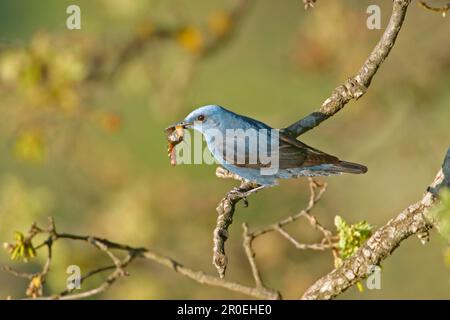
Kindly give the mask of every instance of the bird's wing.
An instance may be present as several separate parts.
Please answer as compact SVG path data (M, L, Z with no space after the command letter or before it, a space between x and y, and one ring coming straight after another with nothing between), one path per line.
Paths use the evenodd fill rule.
M280 133L279 136L279 168L283 169L292 168L303 166L314 166L324 164L330 164L339 163L339 159L336 157L309 146L298 140L287 135Z
M280 169L295 168L309 166L314 166L322 164L330 164L339 163L339 159L336 157L325 153L309 146L296 139L279 132L279 144L277 152L278 152L278 164ZM257 169L266 167L270 167L271 164L260 160L259 155L255 161L249 161L252 159L249 155L249 148L246 147L245 157L244 161L237 161L236 152L232 153L228 152L222 152L223 158L226 162L234 165L240 167ZM223 150L227 151L227 146L224 144ZM277 156L277 153L270 155L273 157ZM238 143L246 143L241 141L235 141ZM235 145L234 150L236 151Z

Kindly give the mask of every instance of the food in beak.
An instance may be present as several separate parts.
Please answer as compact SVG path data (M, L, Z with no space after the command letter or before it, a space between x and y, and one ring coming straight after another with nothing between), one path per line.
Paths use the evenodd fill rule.
M169 155L171 165L175 165L177 164L176 155L176 151L175 146L183 141L184 132L184 128L183 125L176 125L166 129L165 131L167 135L168 145L168 157Z

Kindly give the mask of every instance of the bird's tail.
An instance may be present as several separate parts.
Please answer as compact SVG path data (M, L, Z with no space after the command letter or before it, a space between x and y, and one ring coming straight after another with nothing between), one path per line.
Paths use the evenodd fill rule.
M334 164L333 165L333 170L335 170L338 172L347 173L358 174L362 174L367 172L367 167L363 165L355 163L344 161L339 161L338 163Z

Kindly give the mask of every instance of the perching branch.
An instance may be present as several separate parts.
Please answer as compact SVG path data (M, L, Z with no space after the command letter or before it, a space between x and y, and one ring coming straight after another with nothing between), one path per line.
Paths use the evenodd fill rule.
M255 264L250 253L253 240L269 232L276 231L294 245L297 249L304 250L324 250L331 249L336 259L335 242L331 231L322 226L310 212L319 201L326 190L326 183L319 183L310 177L310 198L307 207L296 214L288 217L267 227L249 231L247 224L244 224L244 246L252 268L255 279L259 278ZM225 252L225 243L228 238L228 229L231 224L236 204L241 200L245 200L245 205L247 205L247 196L258 191L260 187L254 184L246 182L242 182L240 187L232 189L221 201L217 209L218 215L217 224L214 232L213 263L222 279L224 277L228 261ZM323 238L319 243L307 244L300 243L284 230L283 227L298 220L303 217L307 219L311 226L323 234ZM216 175L221 178L230 178L238 180L241 178L221 167L217 167ZM255 281L258 285L259 280Z
M427 215L429 209L435 205L438 201L438 193L441 188L446 187L450 187L450 149L449 147L442 166L431 185L428 188L421 200L409 206L372 235L365 245L360 248L353 256L344 261L342 265L317 281L303 294L303 299L330 299L337 296L362 279L368 277L373 270L373 266L378 266L406 239L415 234L426 232L434 226L433 218Z
M216 209L218 214L217 223L213 233L213 264L219 274L220 278L224 278L228 260L225 251L225 243L228 238L228 229L232 222L236 204L243 199L246 205L247 203L246 197L254 190L258 187L256 184L246 182L242 182L240 187L234 188L229 192L226 195L220 202ZM220 177L233 177L233 175L224 169L222 167L216 171L216 175Z
M370 84L373 77L394 46L395 41L403 23L410 0L393 0L393 8L391 17L388 25L384 33L379 41L356 75L334 90L331 95L322 105L319 110L296 122L282 130L286 133L296 137L315 127L335 114L345 106L350 100L360 98L366 91ZM221 277L224 277L227 261L224 246L228 236L228 228L232 222L235 206L240 200L246 197L238 193L233 189L223 198L217 207L218 216L217 225L214 231L214 252L213 263L217 269ZM248 185L242 185L244 193L253 189ZM314 3L311 1L306 1L304 5ZM282 235L286 236L282 231Z
M284 129L285 133L297 137L317 126L338 112L349 102L354 99L356 100L364 95L371 83L372 79L381 65L387 57L395 43L396 39L401 28L409 5L411 0L393 0L393 8L390 20L381 38L356 75L350 78L342 85L334 89L330 97L325 100L319 110L292 124Z

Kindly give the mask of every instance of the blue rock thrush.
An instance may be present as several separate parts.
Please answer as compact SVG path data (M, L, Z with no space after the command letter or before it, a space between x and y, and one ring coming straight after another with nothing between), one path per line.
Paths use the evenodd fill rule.
M203 134L209 149L217 162L229 171L248 181L264 186L276 185L278 179L284 179L297 178L303 176L326 176L344 173L362 174L366 172L368 168L363 165L340 160L336 157L325 153L309 146L292 137L257 120L237 114L217 105L208 105L199 108L190 113L183 121L178 123L177 127L191 128Z

